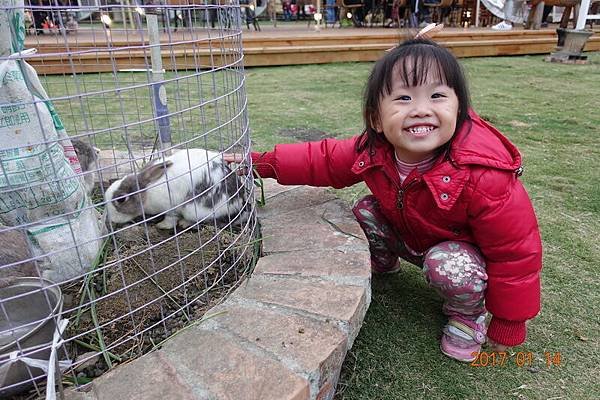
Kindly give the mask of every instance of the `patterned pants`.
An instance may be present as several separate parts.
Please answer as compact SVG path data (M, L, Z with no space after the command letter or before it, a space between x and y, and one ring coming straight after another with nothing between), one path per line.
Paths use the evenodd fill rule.
M457 315L472 320L485 313L484 298L487 278L485 262L477 248L465 242L451 241L442 242L431 248L421 256L410 251L398 236L385 216L381 213L379 205L374 196L370 195L357 202L353 208L353 212L365 234L368 240L370 250L372 271L376 273L383 273L391 271L396 268L399 257L421 268L429 285L434 288L444 300L443 312L449 316Z

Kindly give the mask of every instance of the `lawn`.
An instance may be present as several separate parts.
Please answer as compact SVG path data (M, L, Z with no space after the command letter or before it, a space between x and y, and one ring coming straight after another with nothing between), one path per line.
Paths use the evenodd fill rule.
M598 335L600 329L598 263L600 254L600 53L591 54L592 65L574 66L544 63L542 56L461 59L468 75L474 108L518 145L524 157L525 173L522 178L536 207L544 243L543 306L540 315L530 323L527 343L512 349L504 366L475 367L450 360L438 351L438 342L444 321L440 300L427 286L417 269L408 265L396 276L372 280L373 298L362 329L344 364L336 399L473 399L477 398L556 399L596 399L600 391L596 375L600 373ZM276 143L331 136L344 137L359 133L361 129L361 94L371 63L338 64L248 69L246 84L254 150L268 150ZM360 186L337 193L349 203L367 192Z

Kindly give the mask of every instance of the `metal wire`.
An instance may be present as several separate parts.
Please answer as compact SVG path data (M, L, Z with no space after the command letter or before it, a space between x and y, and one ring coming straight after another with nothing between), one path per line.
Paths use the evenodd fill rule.
M147 352L220 301L248 274L257 256L258 244L252 178L225 167L222 152L248 154L250 145L241 35L242 20L238 1L199 1L183 5L141 5L132 0L114 5L83 5L84 1L3 0L3 12L22 15L25 37L23 47L0 55L0 133L11 135L11 141L0 143L0 241L6 251L0 253L0 370L9 372L0 384L0 398L25 393L43 395L46 389L46 374L25 358L47 362L53 348L62 364L62 379L81 386L112 367ZM136 200L142 209L125 224L106 210L119 210L121 202ZM151 166L163 166L162 174L148 182L139 177ZM52 344L52 335L61 320L70 320L60 342ZM166 230L156 228L174 215L180 224ZM39 91L25 64L33 66L43 89ZM42 312L29 319L24 316L32 302ZM125 192L122 179L133 175L131 190ZM111 198L109 187L124 189ZM164 199L150 198L166 188ZM16 87L25 94L12 96ZM13 246L16 237L26 238ZM18 255L12 246L25 252Z

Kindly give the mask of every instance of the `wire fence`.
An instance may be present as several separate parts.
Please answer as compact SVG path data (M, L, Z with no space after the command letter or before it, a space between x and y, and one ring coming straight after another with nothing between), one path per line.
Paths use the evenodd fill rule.
M259 254L251 173L240 175L223 161L222 152L248 154L250 145L241 38L241 14L238 2L198 1L183 5L139 5L130 0L114 5L81 6L79 2L0 0L0 245L0 397L31 398L52 394L66 384L81 386L115 366L154 349L175 332L200 318L242 280Z

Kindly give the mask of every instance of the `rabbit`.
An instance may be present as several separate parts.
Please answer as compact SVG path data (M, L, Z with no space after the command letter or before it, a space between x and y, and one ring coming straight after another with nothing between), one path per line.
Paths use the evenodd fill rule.
M105 193L106 206L109 220L116 224L126 223L142 215L152 215L167 212L163 221L157 224L156 228L167 230L175 228L177 224L185 228L212 215L219 222L228 222L229 218L240 214L234 222L241 225L248 217L248 210L244 208L246 197L240 177L223 161L219 153L197 148L177 151L163 160L159 159L149 163L136 174L130 174L112 183Z
M12 284L17 277L39 277L38 270L31 247L31 244L26 233L23 229L17 229L9 230L8 227L0 226L0 289ZM15 263L20 262L22 263L8 267L4 266Z
M81 168L83 172L90 172L83 175L85 188L88 195L90 195L94 188L94 173L88 171L94 171L100 150L79 139L71 139L71 142L77 155Z

